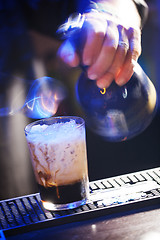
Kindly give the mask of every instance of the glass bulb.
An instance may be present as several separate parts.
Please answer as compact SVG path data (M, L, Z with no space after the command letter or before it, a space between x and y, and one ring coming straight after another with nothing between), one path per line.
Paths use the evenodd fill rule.
M151 122L156 113L157 103L157 96L156 91L153 84L147 76L142 69L139 64L135 65L134 73L128 83L121 87L117 85L114 81L109 88L105 89L101 89L97 87L96 82L87 78L85 72L82 73L78 81L76 86L76 90L77 98L84 112L86 123L89 128L96 133L104 138L109 141L122 141L130 139L139 134L146 129Z

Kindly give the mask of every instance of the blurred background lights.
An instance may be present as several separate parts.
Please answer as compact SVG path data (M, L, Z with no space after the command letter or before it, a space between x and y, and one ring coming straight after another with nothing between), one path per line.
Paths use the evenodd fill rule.
M21 112L27 116L28 117L34 119L38 119L50 117L56 114L57 111L60 103L64 100L67 94L67 91L63 84L59 81L53 78L44 76L33 81L31 85L29 86L29 90L27 91L23 89L25 88L16 88L16 93L13 98L11 102L10 101L7 105L3 107L3 103L0 102L0 116L5 116L14 115L19 112Z

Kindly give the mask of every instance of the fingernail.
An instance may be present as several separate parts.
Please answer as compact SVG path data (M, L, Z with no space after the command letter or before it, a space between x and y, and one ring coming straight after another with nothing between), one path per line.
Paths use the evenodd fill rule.
M121 79L121 78L117 80L116 79L116 83L120 86L122 86L124 83L124 79Z
M97 76L98 75L94 74L90 73L92 74L88 73L88 75L89 79L96 80Z
M90 66L91 64L91 60L89 59L84 59L83 62L84 65Z
M97 82L97 87L101 89L105 88L104 84Z
M102 79L101 81L97 81L97 86L102 89L107 88L110 86L111 82L106 82L105 80L103 81Z

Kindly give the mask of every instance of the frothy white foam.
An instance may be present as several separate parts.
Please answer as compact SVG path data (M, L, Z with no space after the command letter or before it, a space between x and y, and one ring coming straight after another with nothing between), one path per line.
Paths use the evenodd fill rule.
M35 142L48 143L52 142L59 143L60 141L64 141L65 139L79 137L81 131L79 127L80 127L80 124L76 124L75 120L71 120L70 122L62 123L55 123L51 125L45 125L47 124L40 125L40 124L32 126L28 134L27 135L27 139L32 142L37 143Z

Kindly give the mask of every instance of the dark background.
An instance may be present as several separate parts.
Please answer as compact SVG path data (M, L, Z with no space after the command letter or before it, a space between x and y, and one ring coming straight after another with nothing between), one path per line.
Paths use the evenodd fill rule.
M68 91L68 96L61 105L56 115L81 115L81 112L75 100L75 96L74 87L80 73L80 69L70 69L61 62L56 55L60 42L55 35L56 27L65 19L67 14L73 11L74 5L69 1L24 1L22 6L19 1L5 1L0 4L0 71L1 75L0 80L0 200L33 193L37 190L24 133L24 127L33 120L20 113L10 116L4 116L4 107L11 105L14 99L18 96L19 101L23 103L31 81L45 75L55 78L64 83ZM159 166L160 160L160 112L159 107L157 113L151 124L143 133L129 141L118 143L114 143L106 142L102 139L86 129L87 137L87 145L90 180L94 180L150 168ZM148 19L143 30L142 39L142 47L143 51L141 56L139 62L156 87L158 95L160 95L160 82L159 71L160 49L159 45L160 39L160 3L158 1L148 1L150 7L150 11ZM22 90L23 94L18 95Z

